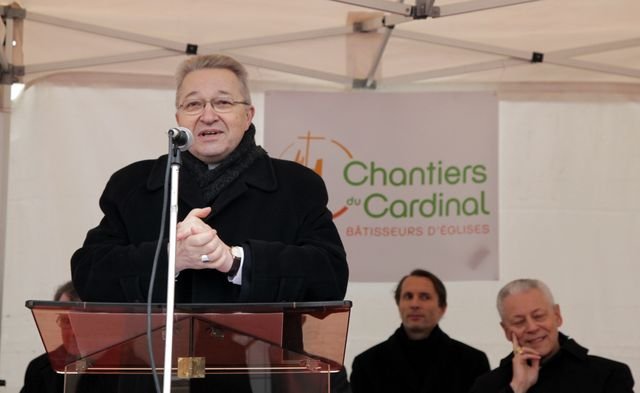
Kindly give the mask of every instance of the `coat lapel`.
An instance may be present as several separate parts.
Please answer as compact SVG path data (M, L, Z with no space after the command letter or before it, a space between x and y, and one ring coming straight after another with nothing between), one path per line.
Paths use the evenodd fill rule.
M258 189L267 192L275 191L277 188L277 182L273 167L268 157L264 157L257 160L242 174L223 191L214 202L212 217L223 210L235 200L252 188Z
M179 220L185 217L191 209L204 207L206 206L199 187L193 178L189 176L186 171L180 170L179 175L179 188L178 190L179 200L186 204L188 208L187 211L179 211ZM156 191L164 187L166 168L168 158L166 155L157 160L149 175L147 182L147 187L149 191Z

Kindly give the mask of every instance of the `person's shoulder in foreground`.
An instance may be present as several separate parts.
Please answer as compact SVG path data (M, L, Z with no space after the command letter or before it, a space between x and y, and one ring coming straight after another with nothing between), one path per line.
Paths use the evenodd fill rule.
M518 279L507 284L500 290L497 300L497 306L506 339L511 343L513 351L501 361L499 367L478 379L471 390L472 393L494 393L498 392L533 393L559 392L564 393L633 393L634 380L627 364L597 356L589 355L587 349L559 331L563 321L559 305L555 303L553 296L549 288L541 281L533 279Z
M73 335L66 331L66 325L61 328L61 337L62 345L49 353L44 353L30 361L25 372L24 380L24 384L19 393L60 393L64 392L64 375L57 373L52 367L50 357L64 359L77 354L77 346ZM71 281L67 281L59 286L56 290L52 300L65 302L70 301L80 301Z

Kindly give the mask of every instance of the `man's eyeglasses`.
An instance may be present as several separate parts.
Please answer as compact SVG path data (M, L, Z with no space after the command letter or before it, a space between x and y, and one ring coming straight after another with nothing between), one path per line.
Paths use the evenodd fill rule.
M214 111L218 113L226 113L231 111L235 105L239 104L246 105L251 105L250 103L243 101L235 101L230 98L216 98L209 100L190 100L186 101L177 108L185 114L192 115L197 115L202 113L207 103L211 105Z

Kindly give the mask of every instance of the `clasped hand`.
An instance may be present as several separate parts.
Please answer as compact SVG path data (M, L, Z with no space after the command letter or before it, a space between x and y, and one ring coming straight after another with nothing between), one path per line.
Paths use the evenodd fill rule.
M202 220L211 213L211 207L199 208L191 210L185 219L178 223L176 231L176 274L186 269L216 269L225 273L229 271L232 265L233 258L230 252L230 247L221 240L216 231Z

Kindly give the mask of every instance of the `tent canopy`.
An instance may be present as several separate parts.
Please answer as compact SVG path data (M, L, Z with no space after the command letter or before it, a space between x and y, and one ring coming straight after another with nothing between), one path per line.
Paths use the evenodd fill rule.
M640 13L640 2L633 0L610 0L605 4L598 0L422 0L405 4L384 0L312 0L234 1L191 0L187 1L155 0L123 1L25 0L21 2L24 12L4 12L4 21L23 25L23 33L4 31L23 49L25 82L63 71L85 71L172 76L176 66L186 53L226 52L247 65L253 82L305 84L334 88L371 87L391 89L442 81L489 83L500 82L555 82L560 81L636 83L640 78L640 26L634 18Z

